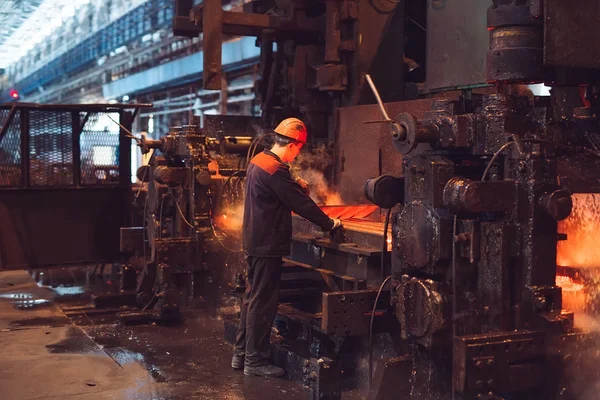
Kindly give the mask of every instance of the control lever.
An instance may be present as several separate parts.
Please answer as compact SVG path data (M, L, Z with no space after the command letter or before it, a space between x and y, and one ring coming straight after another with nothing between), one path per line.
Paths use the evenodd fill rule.
M392 127L392 137L397 140L402 141L406 140L407 133L405 128L397 121L390 118L384 106L378 91L374 83L369 74L366 74L365 77L377 101L379 107L382 113L384 120L372 121L366 123L390 123Z

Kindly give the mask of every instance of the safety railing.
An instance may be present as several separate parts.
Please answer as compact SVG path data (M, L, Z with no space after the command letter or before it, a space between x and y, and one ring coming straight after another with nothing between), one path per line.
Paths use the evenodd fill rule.
M17 103L0 106L0 269L28 268L106 262L114 262L120 259L119 238L120 228L129 224L131 212L131 126L138 109L146 105L47 105Z
M141 105L42 105L22 103L0 105L0 190L7 189L86 187L114 185L121 186L130 184L130 142L127 132L131 130L131 119Z

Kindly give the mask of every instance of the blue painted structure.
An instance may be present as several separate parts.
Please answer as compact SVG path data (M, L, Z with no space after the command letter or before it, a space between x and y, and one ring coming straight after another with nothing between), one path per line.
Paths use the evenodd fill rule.
M170 0L149 0L127 13L117 20L91 35L86 39L12 86L24 97L36 91L40 87L51 84L64 76L73 74L95 65L99 58L122 46L126 45L148 34L171 25L174 12L174 2Z
M146 70L109 83L103 85L103 96L108 99L115 99L125 95L139 94L145 91L159 89L166 86L170 87L178 85L183 85L192 81L201 79L203 68L203 52L199 52ZM222 63L225 71L246 66L257 61L260 54L260 48L255 46L255 38L245 37L222 44Z

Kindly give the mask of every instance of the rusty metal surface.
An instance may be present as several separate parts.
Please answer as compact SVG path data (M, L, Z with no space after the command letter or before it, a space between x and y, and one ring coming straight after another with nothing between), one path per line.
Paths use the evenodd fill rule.
M322 298L323 305L322 314L321 327L323 331L332 336L366 336L369 332L369 326L370 316L377 293L377 290L363 290L357 291L323 293ZM380 307L384 308L384 304L389 301L389 292L384 292L380 297L378 303Z
M493 391L500 389L507 392L528 389L538 386L541 382L544 374L544 367L539 357L545 353L545 335L540 332L522 331L520 332L502 332L490 334L457 337L454 341L453 368L455 387L459 393L471 393L484 390Z
M384 223L379 221L376 215L370 214L370 219L363 219L362 215L367 212L377 213L377 206L373 211L371 206L355 206L327 207L322 207L326 214L333 218L339 218L337 215L341 216L343 223L343 231L335 235L335 241L342 244L350 244L356 247L372 249L374 251L381 251L384 228ZM313 240L321 239L326 240L330 240L330 234L322 230L313 224L299 216L293 215L293 227L295 237L304 237ZM346 211L350 214L355 208L361 210L360 213L350 217L343 216ZM392 227L388 227L388 238L391 238Z
M218 17L221 21L220 27L223 34L235 36L252 36L261 37L263 30L277 30L277 34L282 35L311 35L314 37L320 31L318 21L300 16L292 20L272 15L231 11L223 11L220 16L213 11L212 6L206 8L207 3L204 4L197 7L192 10L190 18L186 17L175 17L174 22L174 30L179 30L183 33L190 34L195 31L196 34L205 33L208 28L204 16L210 19L214 19ZM223 2L218 1L219 5Z
M222 87L222 66L221 62L222 54L223 32L222 26L223 22L223 17L222 0L206 0L203 4L203 16L202 14L204 48L203 69L203 85L204 89L215 90L220 90Z
M293 234L290 260L296 264L311 268L317 268L330 272L345 281L359 280L360 284L369 287L377 287L381 279L381 261L383 241L384 223L377 220L372 220L353 218L343 219L343 229L334 233L324 232L308 221L298 216L293 216ZM342 206L340 207L324 207L324 211L330 215L339 215L349 211L358 211L360 216L372 211L376 213L372 206ZM388 246L391 241L391 226L388 231Z
M402 155L396 151L392 142L389 126L385 124L365 123L382 119L381 112L378 105L369 105L339 108L338 113L338 126L336 134L336 152L335 181L343 199L348 203L368 203L363 193L363 186L366 180L383 174L398 176L402 175ZM423 118L425 112L430 110L433 99L426 99L414 101L398 102L385 104L388 113L392 118L402 112L409 112L417 118Z
M485 61L489 43L486 20L488 7L491 5L491 1L476 0L452 0L450 1L429 1L427 12L427 68L426 87L430 89L460 87L485 83Z
M498 212L508 212L514 209L517 199L517 187L515 182L509 181L490 182L474 181L454 177L445 185L443 197L444 204L456 214L467 213Z
M600 3L596 0L545 0L544 5L545 21L544 30L544 64L551 66L600 69L600 41L591 39L590 32L596 32L600 23Z

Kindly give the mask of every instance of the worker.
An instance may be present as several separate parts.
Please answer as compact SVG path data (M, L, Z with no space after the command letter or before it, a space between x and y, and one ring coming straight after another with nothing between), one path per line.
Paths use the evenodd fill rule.
M283 376L286 370L270 364L269 360L270 336L272 326L278 306L282 264L282 257L289 255L292 235L292 211L315 224L325 231L330 231L341 227L341 220L329 218L306 193L306 183L292 178L287 163L291 163L297 156L307 140L307 130L305 124L297 118L289 118L282 121L275 130L275 143L272 148L256 155L248 167L246 177L246 190L243 223L243 247L247 260L248 284L243 299L240 318L232 362L232 369L243 370L245 375L262 376Z

